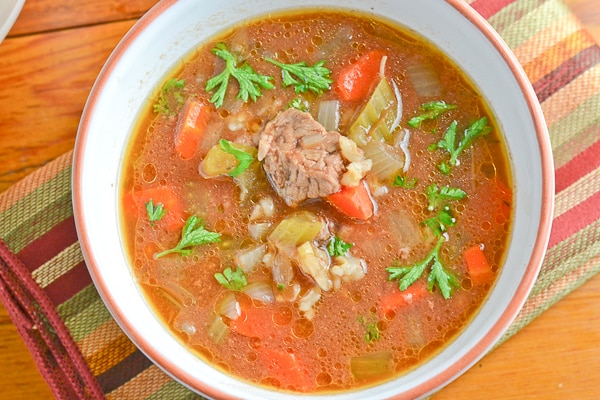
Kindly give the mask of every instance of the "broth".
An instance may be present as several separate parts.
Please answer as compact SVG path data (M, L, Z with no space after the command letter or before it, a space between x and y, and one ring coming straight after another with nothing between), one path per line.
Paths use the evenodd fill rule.
M512 184L507 153L497 125L482 96L463 73L439 50L410 32L360 14L329 10L267 16L234 28L203 43L163 83L140 118L127 152L121 184L123 235L134 272L150 304L174 336L212 365L241 379L280 390L323 393L353 390L386 381L419 365L446 346L474 316L493 285L503 261L512 224ZM271 77L254 100L237 98L243 86L230 75L220 103L217 86L207 91L207 82L227 69L222 54L231 54L235 70ZM311 67L324 59L325 89L301 92L283 84L281 64ZM204 244L184 246L185 228L206 233ZM192 127L190 136L183 137L186 123ZM320 130L313 119L329 127ZM333 150L324 149L331 139ZM329 181L330 169L337 180Z

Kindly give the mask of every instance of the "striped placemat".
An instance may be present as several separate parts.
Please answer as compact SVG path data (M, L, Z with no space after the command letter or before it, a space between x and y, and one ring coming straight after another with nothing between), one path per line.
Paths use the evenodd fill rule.
M72 153L68 153L22 180L0 196L0 297L57 398L162 399L182 399L199 397L174 381L155 366L132 344L109 314L91 282L79 246L74 226L70 184ZM600 49L561 0L475 0L468 2L489 21L511 47L527 73L540 100L549 128L556 166L556 201L554 221L548 250L541 273L524 308L501 341L505 340L600 270L600 111Z

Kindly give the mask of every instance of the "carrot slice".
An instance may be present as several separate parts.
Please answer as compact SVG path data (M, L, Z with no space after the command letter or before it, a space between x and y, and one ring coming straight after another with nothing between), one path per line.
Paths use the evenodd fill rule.
M230 321L229 326L232 331L247 337L257 337L266 340L271 339L275 336L276 326L273 320L273 311L271 307L255 307L252 301L245 296L238 297L241 314L237 319Z
M178 119L175 136L175 151L182 159L186 160L192 158L195 154L200 140L205 130L209 117L209 106L194 100L188 100L181 112Z
M483 251L480 245L476 245L466 249L463 255L463 257L466 263L469 275L473 284L478 285L484 284L492 281L494 277L494 274L490 267Z
M362 220L368 220L374 213L374 205L368 190L364 181L361 181L357 186L353 187L343 186L339 192L332 194L326 197L333 205L348 216Z
M377 80L379 73L381 61L385 53L379 50L371 50L365 54L354 63L348 66L339 73L334 82L334 89L342 100L347 100L352 101L364 99L369 93L373 85Z
M380 314L384 316L392 311L395 311L402 307L412 304L424 296L428 293L427 288L424 282L418 281L403 291L397 290L382 297L379 307Z
M262 347L257 350L261 363L266 366L270 375L279 381L284 388L289 387L293 387L297 390L302 391L307 391L314 388L315 382L308 376L306 367L300 357L296 354L265 347Z
M138 218L142 218L147 214L146 209L146 205L151 198L154 205L162 204L163 207L167 212L160 220L155 222L158 226L163 228L170 232L180 230L183 226L185 222L185 213L183 205L177 195L175 188L171 187L159 186L125 194L123 198L123 207L125 212L131 215L137 215Z

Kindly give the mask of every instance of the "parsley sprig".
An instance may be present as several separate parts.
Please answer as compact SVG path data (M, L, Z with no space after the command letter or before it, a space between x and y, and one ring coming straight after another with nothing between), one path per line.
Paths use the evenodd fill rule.
M435 246L423 260L412 265L408 266L399 266L397 262L392 266L385 269L389 274L389 280L398 280L400 290L404 291L421 277L429 266L429 272L427 280L427 287L430 292L437 286L445 299L451 298L453 289L458 287L459 284L455 276L444 267L440 259L440 249L445 240L445 236L440 236Z
M420 126L423 121L435 119L444 113L451 110L456 108L456 105L448 104L444 101L434 101L426 103L420 105L420 109L422 113L412 118L407 122L409 126L416 128Z
M187 220L182 230L181 238L178 244L172 248L159 253L154 253L154 259L157 259L171 253L178 253L184 256L191 254L191 247L209 243L219 242L221 235L218 233L209 231L205 229L201 219L196 216L192 215Z
M487 123L487 117L483 117L473 123L465 130L463 139L456 143L457 139L457 122L453 121L446 131L442 139L437 143L430 146L430 150L441 149L446 151L450 154L450 158L448 162L444 161L439 164L438 168L442 173L447 174L449 173L452 167L459 165L458 156L479 137L487 134L491 131L491 127Z
M428 209L429 211L433 211L441 202L451 200L461 200L467 197L467 193L459 188L447 186L438 187L436 184L432 184L427 187L427 197L429 202Z
M408 177L399 175L397 176L396 176L394 181L393 184L394 187L400 187L408 189L411 189L416 188L415 187L418 182L418 178L414 178L410 179Z
M230 142L224 139L220 139L219 144L221 149L225 152L234 156L238 162L238 165L232 170L228 172L228 176L236 177L248 169L248 168L254 160L254 157L250 154L244 151L234 147Z
M291 64L280 63L270 58L265 58L266 61L275 65L282 69L283 86L294 86L296 93L302 93L310 91L316 94L322 94L324 90L329 90L333 81L330 77L331 72L328 68L324 67L325 60L320 61L309 67L306 62L302 62Z
M233 271L230 267L226 267L222 273L215 273L214 276L217 281L224 287L230 290L237 291L242 290L247 284L247 279L244 272L240 267Z
M152 199L149 199L149 201L145 203L148 219L151 223L152 226L154 226L154 222L161 220L167 212L162 203L157 203L155 206Z
M184 99L182 92L185 85L185 80L181 79L172 78L167 80L161 89L157 102L153 106L154 113L159 113L167 115L174 114L173 105L183 105Z
M336 256L342 256L346 254L350 249L354 245L351 243L347 243L338 237L334 235L330 240L328 244L327 248L329 255L333 257Z
M227 49L224 43L218 43L212 52L226 62L225 68L222 72L208 80L206 83L206 91L210 92L216 88L216 90L210 100L217 108L222 106L231 76L239 83L239 91L237 97L246 103L250 97L255 102L262 94L261 89L271 89L275 86L270 82L272 77L257 73L250 65L244 62L240 67L234 56Z
M379 328L376 321L374 322L367 322L365 316L359 316L358 320L365 330L365 342L370 343L373 341L378 341L381 336Z

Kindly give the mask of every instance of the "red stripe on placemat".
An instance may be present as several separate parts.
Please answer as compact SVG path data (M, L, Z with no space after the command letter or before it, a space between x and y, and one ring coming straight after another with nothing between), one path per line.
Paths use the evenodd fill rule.
M114 390L115 390L154 364L139 350L137 350L114 366L105 372L96 377L104 393L109 393Z
M540 102L544 101L584 72L600 62L600 48L596 45L592 45L564 62L557 68L533 84L534 89Z
M46 262L54 257L66 248L78 240L73 217L71 216L56 225L46 233L30 243L18 253L18 257L28 269L30 273Z
M62 275L50 284L44 289L46 293L55 306L58 306L71 298L86 287L92 283L92 281L86 266L85 262L81 262L66 273Z
M503 8L517 0L477 0L470 4L480 15L487 19L498 12Z
M550 248L566 239L577 232L589 225L600 218L600 192L597 192L586 200L578 204L565 213L554 219L549 240L548 248Z
M576 156L566 164L555 171L555 188L557 194L568 187L587 174L600 166L600 140L598 140L581 153ZM600 125L598 128L598 137L600 138Z

